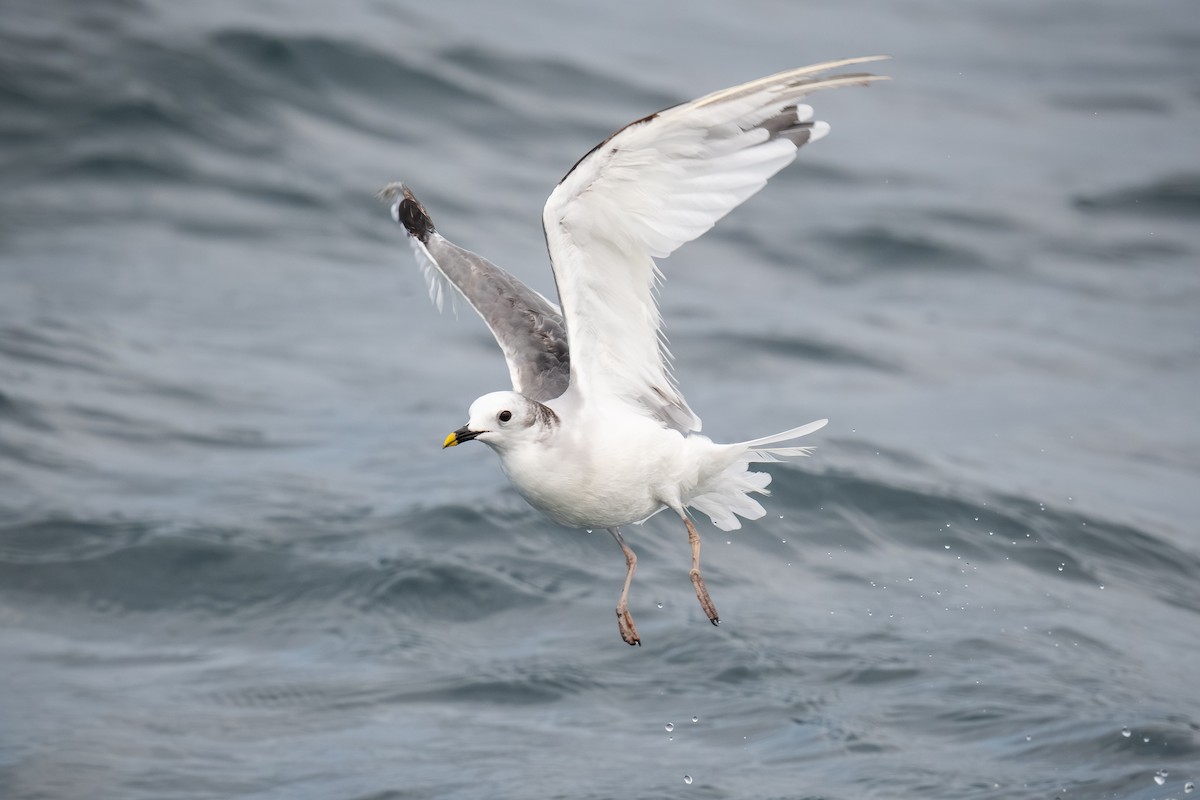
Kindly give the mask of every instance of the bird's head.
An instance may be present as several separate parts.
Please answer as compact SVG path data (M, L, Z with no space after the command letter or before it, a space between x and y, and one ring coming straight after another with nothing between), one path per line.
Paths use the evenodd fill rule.
M483 395L470 406L468 424L448 435L443 444L443 448L452 447L474 438L498 450L503 450L516 444L541 438L550 429L557 425L558 417L551 409L516 392L502 391Z

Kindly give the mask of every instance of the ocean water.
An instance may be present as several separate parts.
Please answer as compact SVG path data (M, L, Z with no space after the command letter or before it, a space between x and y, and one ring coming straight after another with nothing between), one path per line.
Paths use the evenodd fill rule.
M9 0L0 3L0 798L39 798L1186 798L1200 779L1200 417L1200 17L1193 2L889 2L593 4L574 2L220 2ZM523 504L485 447L439 448L477 394L507 387L503 360L471 309L435 314L403 237L372 193L390 179L409 182L446 236L552 292L540 227L540 204L568 166L612 130L653 110L769 72L832 58L888 52L891 83L824 93L813 102L834 131L712 232L666 261L662 304L683 390L715 439L744 439L829 416L813 459L775 466L767 517L729 534L703 526L705 575L724 622L710 627L693 597L685 531L663 516L625 534L641 558L630 601L645 646L625 647L612 617L625 563L609 536L561 529Z

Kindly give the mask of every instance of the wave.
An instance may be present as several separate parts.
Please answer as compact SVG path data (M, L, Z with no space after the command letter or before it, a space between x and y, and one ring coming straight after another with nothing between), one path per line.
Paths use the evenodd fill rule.
M1200 611L1200 591L1193 578L1200 573L1200 556L1179 546L1170 536L1018 496L987 494L981 497L966 497L842 473L811 474L780 470L771 488L791 518L799 515L821 533L819 542L863 550L887 546L930 552L947 551L975 563L1008 563L1022 566L1028 574L1096 585L1128 588L1189 611ZM832 530L826 514L838 519Z
M236 529L207 530L145 520L23 515L0 526L0 580L7 588L55 598L105 598L106 607L131 611L201 610L212 614L243 614L260 605L331 604L367 614L462 622L614 588L619 558L605 537L585 537L545 522L530 509L496 512L453 505L426 508L398 517L362 516L316 518L304 529L301 517L274 520L272 527L308 531L303 539L264 539ZM1063 581L1130 589L1188 611L1200 611L1200 591L1193 585L1200 558L1159 534L1010 495L973 499L846 474L776 469L767 519L731 536L770 554L771 530L793 537L802 553L830 547L865 553L887 549L955 555L978 566L1005 563L1029 574ZM631 531L631 541L641 556L674 561L683 538L670 536L671 524L654 521ZM441 555L428 554L435 540L450 545Z
M822 239L841 253L855 254L874 270L918 269L971 270L986 268L989 263L983 254L961 245L954 244L929 234L901 233L884 226L870 225L839 233L821 235Z
M1077 196L1074 200L1075 207L1088 213L1115 213L1192 218L1200 215L1200 174L1180 174L1164 177L1151 182L1093 194Z
M746 353L756 351L787 359L825 363L889 373L904 372L902 367L879 356L848 345L811 337L724 332L706 338L705 353L715 361L744 359Z

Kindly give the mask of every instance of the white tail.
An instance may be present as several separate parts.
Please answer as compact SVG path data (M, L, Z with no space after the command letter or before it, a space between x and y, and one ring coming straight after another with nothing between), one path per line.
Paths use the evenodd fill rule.
M794 440L821 429L828 424L828 419L821 419L786 431L757 439L740 443L736 446L744 447L751 456L749 462L770 462L779 461L784 458L808 456L815 447L810 446L792 447L764 447L767 445Z
M738 515L747 519L758 519L765 515L765 509L750 493L769 494L766 488L771 480L770 474L749 470L751 463L777 462L788 458L808 456L814 448L810 446L769 446L789 442L821 429L829 422L825 418L790 430L745 442L728 445L734 457L729 466L698 495L691 498L686 505L710 517L717 527L723 530L733 530L742 527Z

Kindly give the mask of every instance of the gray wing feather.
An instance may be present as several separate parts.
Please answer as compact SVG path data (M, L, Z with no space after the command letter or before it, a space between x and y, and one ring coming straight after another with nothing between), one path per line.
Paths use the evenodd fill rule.
M559 308L507 272L478 255L453 244L437 233L428 214L409 189L402 184L394 183L380 191L380 198L391 204L393 218L405 227L418 261L430 282L431 297L440 310L443 296L441 281L448 281L480 315L491 331L505 356L514 390L538 402L545 402L561 395L569 384L569 349L565 325Z

